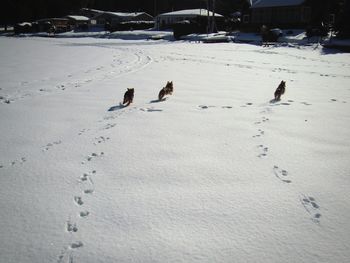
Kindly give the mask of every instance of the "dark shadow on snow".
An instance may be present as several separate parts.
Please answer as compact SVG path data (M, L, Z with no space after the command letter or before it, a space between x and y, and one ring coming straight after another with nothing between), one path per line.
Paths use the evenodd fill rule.
M158 100L151 100L150 103L157 103L162 102L167 100L167 98L164 98L161 100L156 99Z
M120 103L119 105L113 106L108 109L108 111L114 111L119 110L125 107L126 107L126 106Z
M281 100L273 99L269 101L270 103L274 104L280 101Z

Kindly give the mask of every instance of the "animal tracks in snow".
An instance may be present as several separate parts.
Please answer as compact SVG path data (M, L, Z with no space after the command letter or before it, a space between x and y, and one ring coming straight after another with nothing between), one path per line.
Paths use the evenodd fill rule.
M47 151L49 150L56 145L58 145L62 143L62 141L60 140L56 141L55 141L51 143L49 143L45 146L43 147L42 151Z
M110 137L98 136L100 137L95 137L94 145L98 145L99 144L104 143L109 140L110 140Z
M262 158L266 157L268 153L269 149L266 145L261 144L257 146L257 147L260 153L257 156L257 157ZM254 122L254 125L259 125L259 127L262 127L264 123L268 122L269 120L270 119L262 115L258 121ZM265 134L265 130L264 130L261 128L260 128L256 131L258 132L251 137L254 138L262 138ZM268 107L266 107L261 113L270 113L271 111L272 110Z
M257 134L252 136L253 138L257 138L263 136L265 133L265 131L261 129L258 129L258 133Z
M94 183L91 177L92 177L92 175L96 174L96 171L94 170L90 173L85 173L78 179L82 182L89 182L91 186L88 188L87 188L83 191L85 195L86 194L92 194L94 191Z
M8 166L6 166L6 165L2 163L1 165L0 163L0 169L1 169L5 168L4 169L8 167L14 167L18 165L22 165L27 161L26 157L20 157L22 158L10 161Z
M250 102L249 102L245 104L240 106L240 107L244 107L251 106L254 104Z
M90 213L91 212L84 210L86 211L81 211L79 214L79 216L83 218L87 217Z
M260 112L260 113L264 113L262 114L267 113L268 114L272 112L272 109L270 107L266 107L265 109Z
M90 130L91 129L83 129L79 131L78 135L82 135L86 132Z
M67 225L66 227L67 231L71 233L73 232L77 232L78 230L77 225L76 227L76 223L71 223L71 221L69 220L67 221Z
M83 246L83 242L79 241L78 241L71 243L70 248L73 249L79 248Z
M78 196L74 196L74 202L78 205L80 206L84 204L83 199L82 201L82 197Z
M310 196L307 196L303 194L300 197L300 201L303 206L308 214L311 216L311 220L315 223L320 223L321 213L319 212L320 208L314 197Z
M198 108L201 110L205 110L211 108L216 108L218 107L224 109L231 109L234 107L227 105L221 106L205 105L198 105Z
M332 98L333 99L330 99L331 104L332 103L336 102L341 103L348 103L345 101L340 101L336 99Z
M88 177L90 180L91 178L90 177L95 174L96 174L96 170L93 170L89 173L84 173L82 177L81 176L81 180L83 178L85 179L82 181L86 181Z
M65 258L66 259L69 261L65 261L65 262L70 263L74 263L73 251L78 248L83 247L83 242L81 241L77 241L70 243L70 245L62 250L58 258L57 263L64 263Z
M260 152L261 153L257 156L260 158L266 157L268 152L268 150L269 148L261 144L261 145L256 146L259 148Z
M91 161L95 158L104 156L104 152L99 152L101 153L92 153L92 154L87 156L86 158L85 156L86 161L90 162ZM83 161L80 163L84 164L87 162Z
M285 183L291 183L292 181L288 179L288 172L286 170L280 169L276 164L273 168L273 171L276 177L280 180Z
M210 108L214 108L216 106L199 105L198 107L203 110L206 109Z
M269 118L267 118L263 116L261 119L261 120L258 121L253 124L259 125L258 124L266 123L265 122L269 121Z
M79 232L83 230L78 226L79 220L89 220L91 213L85 206L91 199L95 192L94 177L97 171L92 169L88 172L83 173L78 176L76 183L81 185L81 193L74 194L71 198L78 210L75 219L70 217L65 223L65 231L71 235L70 240L59 256L57 262L67 263L68 262L73 263L74 258L73 257L75 250L80 249L84 246L84 240L71 239ZM137 50L133 50L132 59L122 59L119 72L113 64L113 72L108 72L108 66L102 66L96 67L90 72L93 74L100 72L99 76L94 76L93 80L89 78L85 82L81 81L76 83L76 87L80 86L91 81L101 80L118 77L125 74L134 72L143 68L152 62L152 58ZM103 130L108 130L114 128L117 124L113 120L128 112L138 110L146 112L156 112L161 110L153 107L143 108L130 107L126 108L120 105L111 107L108 114L100 121L104 123L98 129L91 132L87 135ZM93 165L93 160L101 158L106 154L102 151L92 150L91 153L82 158L81 163L85 167ZM94 134L92 138L92 145L100 147L108 142L111 138L107 136L99 134L98 135ZM61 141L55 141L43 146L43 151L46 151L61 143ZM65 90L67 88L72 87L71 83L57 85L57 89ZM79 137L86 134L91 129L83 129L78 132Z
M320 212L320 205L313 196L307 196L302 193L299 197L300 202L310 217L313 223L319 224L322 216ZM273 165L272 172L276 178L287 185L291 185L292 181L290 177L290 173L287 170L283 169L277 165ZM257 146L260 153L256 157L262 158L266 157L269 151L269 149L265 144L261 144ZM257 127L264 127L264 124L269 121L269 118L262 116L258 121L254 122L255 125L260 125ZM251 137L253 138L262 138L266 131L262 128L258 129L256 134ZM267 107L259 113L265 115L271 113L272 111L271 107ZM292 100L287 100L286 102L274 104L273 106L278 105L290 105L295 102ZM311 106L312 104L305 102L299 102L306 106ZM337 99L331 99L330 102L337 102Z
M83 194L90 195L95 191L94 187L94 183L92 179L93 176L96 175L96 170L91 170L90 172L84 173L80 176L78 182L82 183L83 187ZM71 262L73 262L73 250L83 247L83 241L76 241L71 243L60 255L57 262L62 262L66 258ZM78 232L78 228L77 223L71 221L70 217L66 224L66 231L71 234ZM79 207L83 208L85 203L81 195L75 195L73 198L75 204ZM86 210L87 209L83 209L76 215L80 218L86 218L90 215L90 211ZM93 153L87 157L89 158L87 159L100 156L104 154L102 151L100 154Z
M28 160L24 157L19 158L21 159L11 161L10 164L12 166L14 166L19 164L22 165L23 164Z
M157 109L152 107L150 108L140 108L140 111L147 112L160 112L164 110L160 109Z
M94 191L94 189L85 189L84 192L86 194L92 194Z
M107 130L112 128L116 126L116 123L109 123L105 125L102 129Z

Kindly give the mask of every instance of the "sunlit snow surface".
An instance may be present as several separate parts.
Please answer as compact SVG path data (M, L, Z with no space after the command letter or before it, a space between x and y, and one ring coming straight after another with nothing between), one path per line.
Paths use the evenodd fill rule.
M85 262L349 262L350 251L350 54L324 50L320 46L270 47L232 43L210 44L187 42L128 40L84 38L20 38L0 37L0 262ZM158 93L168 80L174 81L174 93L158 102ZM119 105L127 88L135 88L134 102L128 108ZM286 92L278 102L273 101L273 94L281 80L286 80Z

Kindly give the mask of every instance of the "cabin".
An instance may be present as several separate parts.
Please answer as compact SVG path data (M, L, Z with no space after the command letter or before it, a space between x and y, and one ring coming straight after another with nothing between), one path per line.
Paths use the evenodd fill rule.
M69 15L65 17L69 20L69 22L70 26L75 30L87 30L89 26L90 20L90 18L85 16L75 15Z
M213 12L209 11L205 9L190 9L186 10L182 10L166 13L161 14L156 17L156 22L155 22L157 30L162 29L166 29L173 28L173 25L179 22L184 21L196 21L200 20L203 21L203 20L207 21L208 14L208 12L210 17L213 17ZM219 22L224 21L224 17L222 15L215 13L215 20Z
M250 0L250 7L248 11L243 14L242 19L243 24L249 24L253 26L259 27L262 25L266 25L270 27L289 28L304 28L310 23L311 19L311 6L307 3L310 1L304 0Z
M46 32L47 30L53 26L54 26L56 34L57 33L70 31L71 30L71 26L68 18L44 18L46 19L41 19L36 21L38 24L38 32Z
M21 22L23 23L18 23L14 25L14 33L16 34L31 33L36 29L33 29L33 23L27 22Z
M151 26L149 27L153 27L154 23L153 25L154 17L144 12L134 12L130 13L116 12L103 12L93 17L93 20L95 20L96 26L104 27L108 24L112 29L118 27L122 24L142 24L142 22Z

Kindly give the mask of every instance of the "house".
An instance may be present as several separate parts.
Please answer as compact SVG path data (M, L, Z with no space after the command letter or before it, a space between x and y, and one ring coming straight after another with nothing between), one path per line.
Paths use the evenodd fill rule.
M71 27L68 18L44 18L46 19L41 19L36 21L38 24L39 32L46 31L53 26L54 26L57 33L64 32L71 30Z
M98 14L92 18L96 21L96 25L99 26L103 27L107 24L112 28L118 27L121 23L133 23L137 24L138 23L145 22L145 23L149 22L153 25L150 27L154 27L153 26L154 17L144 12L134 12L130 13L116 12L104 12L99 14Z
M14 33L17 34L28 33L32 33L34 31L33 28L33 24L29 22L21 22L23 23L18 23L14 25Z
M265 25L272 27L289 28L293 27L297 28L306 27L310 23L311 19L311 8L308 0L250 0L250 9L248 13L243 14L243 20L242 18L244 24L250 24L254 26L258 26Z
M69 15L65 17L69 20L69 24L72 25L70 26L76 30L79 29L81 30L88 29L89 24L90 22L90 18L85 16L73 15Z
M161 29L172 28L172 27L175 23L180 22L186 20L190 21L199 20L206 20L207 22L208 12L209 12L209 16L213 18L213 12L207 10L205 9L190 9L186 10L183 10L166 13L161 14L156 17L156 27L157 29ZM215 19L224 21L224 17L222 15L215 13Z

